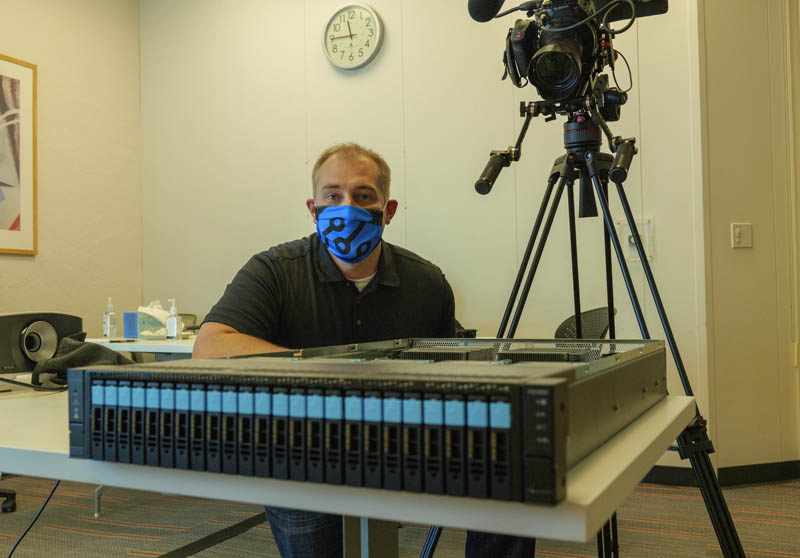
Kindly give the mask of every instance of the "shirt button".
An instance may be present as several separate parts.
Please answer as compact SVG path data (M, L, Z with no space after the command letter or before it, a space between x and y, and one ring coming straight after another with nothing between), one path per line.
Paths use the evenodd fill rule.
M362 321L359 319L356 320L356 325L360 326L361 324L362 326Z

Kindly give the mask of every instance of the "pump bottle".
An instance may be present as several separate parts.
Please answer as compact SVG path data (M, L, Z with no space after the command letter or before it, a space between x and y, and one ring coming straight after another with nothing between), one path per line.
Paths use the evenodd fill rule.
M170 313L166 321L166 335L168 339L182 339L183 323L178 313L176 305L176 299L168 299L170 303Z
M114 311L112 303L112 297L108 297L106 311L103 315L102 327L103 337L110 338L117 336L117 323L116 314Z

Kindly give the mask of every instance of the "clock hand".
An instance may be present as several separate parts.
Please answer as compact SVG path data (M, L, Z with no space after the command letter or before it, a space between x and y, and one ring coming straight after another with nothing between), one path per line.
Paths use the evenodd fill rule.
M331 40L334 40L346 38L351 38L357 36L354 34L350 35L344 35L336 37L331 37Z
M348 29L351 40L354 35L353 35L349 21L347 21Z

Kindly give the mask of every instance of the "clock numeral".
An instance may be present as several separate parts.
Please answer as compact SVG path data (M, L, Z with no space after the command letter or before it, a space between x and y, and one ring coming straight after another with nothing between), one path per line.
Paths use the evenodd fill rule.
M369 28L368 31L368 35L371 37L375 36L374 35L374 30L373 28Z
M339 17L339 21L342 23L345 22L345 15L343 14L342 13Z
M339 32L341 28L341 27L340 23L335 23L334 26L334 32ZM333 39L333 34L332 37Z
M332 52L336 53L337 51L338 53L338 47L335 43L333 46L332 44Z
M355 11L353 10L349 10L348 13L348 19L354 19L355 15Z
M348 58L351 61L355 60L354 59L354 57L352 53L351 53Z
M370 46L370 42L371 41L367 40L364 45L365 48L369 48Z
M343 49L341 52L340 59L343 59L344 57L345 52Z
M371 24L371 17L367 17L366 22L366 26L370 26Z
M359 48L358 53L359 58L363 57L363 48Z

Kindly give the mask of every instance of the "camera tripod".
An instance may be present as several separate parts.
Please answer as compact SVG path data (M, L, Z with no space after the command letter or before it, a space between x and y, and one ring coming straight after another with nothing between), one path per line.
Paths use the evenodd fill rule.
M608 304L609 338L615 338L611 247L613 247L642 337L650 340L650 335L609 209L608 182L614 183L628 225L686 396L694 395L623 187L636 149L634 139L613 138L600 110L589 100L582 110L571 112L564 126L564 142L566 153L555 160L547 182L546 189L496 338L513 338L515 333L565 188L568 196L570 247L577 338L582 338L581 312L576 233L574 182L579 179L580 191L578 214L582 217L598 216L595 199L599 202L604 223L605 268ZM741 558L745 555L709 457L714 450L707 433L707 423L695 404L695 417L677 438L677 445L669 448L678 451L682 459L689 459L723 554L727 558ZM545 114L550 121L560 109L554 103L541 101L521 105L521 115L526 117L515 146L503 151L493 151L482 175L475 186L478 193L488 193L502 168L519 159L521 144L532 117ZM619 557L615 513L597 534L598 558ZM441 527L432 526L419 557L427 558L432 556L441 533ZM601 152L602 133L606 134L615 151L615 157ZM524 286L522 282L535 246L535 251Z

